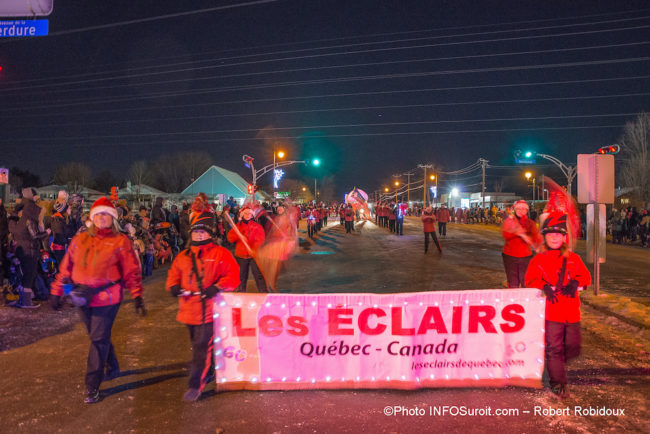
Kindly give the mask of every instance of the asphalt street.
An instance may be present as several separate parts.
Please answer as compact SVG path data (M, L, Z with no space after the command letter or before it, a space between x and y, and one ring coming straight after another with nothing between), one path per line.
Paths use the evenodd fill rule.
M650 394L649 343L639 337L638 330L584 306L583 311L583 354L569 368L572 397L562 402L543 389L505 388L428 389L415 391L367 390L264 392L250 391L215 393L211 385L200 401L190 405L180 400L186 387L190 350L187 329L175 321L176 301L164 292L165 269L160 269L146 283L145 298L149 311L145 319L136 316L130 299L122 305L112 335L124 375L102 385L103 401L94 405L83 405L83 378L88 341L81 325L22 347L0 353L0 396L2 432L247 432L419 432L423 431L462 432L581 432L612 431L650 432L648 401ZM502 242L498 228L475 225L450 225L441 255L434 247L424 254L421 226L418 219L407 219L404 236L396 236L370 222L356 224L354 234L348 234L337 224L332 224L311 243L301 231L301 249L279 281L280 291L294 293L349 292L374 292L381 293L500 288L504 280L500 251ZM647 300L649 251L621 246L608 247L608 261L603 268L603 289L616 282L611 289ZM397 406L426 408L439 405L517 409L519 416L385 416L385 406ZM557 410L575 405L624 409L624 416L534 415L534 408ZM72 315L70 306L59 315ZM248 280L249 291L253 291L254 281Z

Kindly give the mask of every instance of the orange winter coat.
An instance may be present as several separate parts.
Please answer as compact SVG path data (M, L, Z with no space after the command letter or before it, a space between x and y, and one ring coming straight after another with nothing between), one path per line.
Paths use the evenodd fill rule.
M167 292L176 285L189 292L200 292L201 287L204 289L212 285L219 287L222 291L232 291L240 285L239 266L230 252L226 249L215 244L211 243L201 246L192 246L179 254L174 260L168 273L166 284ZM179 302L178 321L186 324L195 325L213 322L213 299L202 299L200 295L178 296ZM193 268L191 253L195 255L198 271L203 280L201 285L197 280Z
M261 225L260 225L251 219L247 224L241 221L236 225L237 228L246 239L248 245L255 253L260 246L264 243L265 237L265 233ZM235 254L238 258L248 259L252 257L244 245L239 238L239 237L235 230L231 230L228 234L227 238L230 243L236 243Z
M100 287L112 282L119 282L94 295L89 305L91 307L107 306L120 303L123 299L123 288L128 288L133 298L142 295L141 268L131 242L125 234L114 234L111 229L96 230L96 235L92 236L87 232L83 232L77 235L71 240L68 250L61 263L57 277L51 287L51 294L60 296L64 293L62 284L69 282L94 287Z

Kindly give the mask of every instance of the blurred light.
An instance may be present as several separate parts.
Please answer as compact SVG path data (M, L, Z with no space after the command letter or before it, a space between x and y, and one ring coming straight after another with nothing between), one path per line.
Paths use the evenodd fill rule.
M386 186L384 189L385 192L388 192L389 190L388 186L387 188Z
M524 154L525 157L528 158L532 157L533 153L530 151L526 151Z
M302 190L303 192L306 191L306 187L302 187Z
M320 160L317 158L312 160L312 164L315 166L319 166L320 164Z
M284 158L285 156L285 152L283 151L278 151L277 153L277 157L280 158Z
M525 171L525 176L528 181L532 176L532 172L528 171L526 173Z
M400 182L399 184L399 181L395 181L395 186L399 186Z
M458 196L459 192L458 188L455 188L455 187L451 190L451 194L452 198L454 196Z
M430 175L430 180L435 180L435 175Z

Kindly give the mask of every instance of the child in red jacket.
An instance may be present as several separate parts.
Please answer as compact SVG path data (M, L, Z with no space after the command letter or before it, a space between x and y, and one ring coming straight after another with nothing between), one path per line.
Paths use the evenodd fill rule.
M568 397L565 362L580 355L581 345L580 318L580 301L577 291L591 284L591 275L579 256L571 251L566 243L567 229L567 215L559 211L553 211L543 220L542 227L546 250L531 259L525 277L525 286L541 289L546 297L545 333L546 349L546 366L550 379L551 391L562 398Z

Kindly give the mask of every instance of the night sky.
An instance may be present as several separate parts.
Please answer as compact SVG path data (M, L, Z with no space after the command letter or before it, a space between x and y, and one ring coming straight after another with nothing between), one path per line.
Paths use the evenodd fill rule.
M87 162L94 170L106 169L123 178L131 162L182 149L208 151L219 165L250 177L241 160L242 153L255 156L258 166L272 162L271 137L297 159L318 156L324 161L316 176L334 175L338 194L357 186L369 192L389 184L392 175L429 162L448 172L468 166L482 156L495 165L512 165L514 149L535 149L574 163L578 153L592 153L599 146L615 143L625 123L650 107L650 4L646 1L445 1L295 0L259 2L199 0L188 2L154 0L69 1L55 0L55 11L50 17L50 37L0 40L0 166L30 169L47 182L56 166L70 160ZM457 179L440 177L442 187L465 183L468 190L476 189L477 172ZM518 171L488 168L488 185L503 175L518 176ZM235 4L239 7L183 15L178 13ZM302 168L294 168L288 176L309 178ZM146 17L177 16L142 22ZM102 25L137 20L128 25Z

